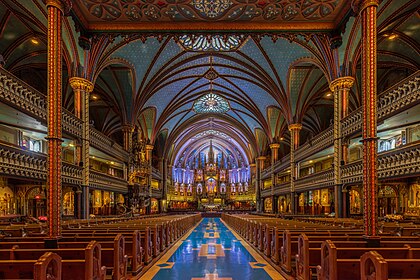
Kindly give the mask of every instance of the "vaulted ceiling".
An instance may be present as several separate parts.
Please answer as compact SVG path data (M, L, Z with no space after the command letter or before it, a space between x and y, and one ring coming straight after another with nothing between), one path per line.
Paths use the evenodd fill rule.
M332 115L332 96L328 86L330 81L342 75L350 75L358 78L360 74L360 21L352 15L350 0L316 0L242 1L228 0L196 1L136 0L128 1L118 0L74 0L70 16L65 17L63 28L64 87L63 92L63 106L73 111L73 94L67 82L69 76L82 76L94 82L95 87L90 99L91 120L96 128L121 143L122 139L121 125L130 124L137 126L143 137L155 144L155 155L168 157L175 163L181 154L205 148L206 139L212 138L220 146L233 151L235 146L250 163L256 156L267 153L269 143L281 142L281 154L287 153L289 135L287 129L288 123L303 122L302 140L314 135L330 126ZM4 57L7 69L42 92L46 94L46 8L41 0L3 0L0 4L0 53ZM378 80L379 92L420 68L419 48L419 3L414 0L388 1L381 2L378 11ZM224 114L213 110L201 113L194 110L194 104L211 92L220 99L206 105L227 101L228 109ZM351 93L351 110L361 105L359 78ZM202 133L210 130L216 133Z

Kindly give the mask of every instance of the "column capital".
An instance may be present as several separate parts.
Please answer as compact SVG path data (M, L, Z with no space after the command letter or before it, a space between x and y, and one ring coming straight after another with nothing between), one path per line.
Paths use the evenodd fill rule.
M69 79L70 86L71 86L73 90L83 90L87 92L88 93L92 92L94 87L93 83L86 79L79 77L73 77Z
M124 132L132 132L130 133L134 132L134 125L130 124L123 124L121 130Z
M302 124L300 123L293 123L295 124L290 124L288 127L289 131L296 130L301 130L302 128Z
M270 149L273 149L271 150L275 149L279 149L280 148L280 144L278 143L273 143L269 145Z
M329 86L330 86L331 91L335 92L336 90L343 89L350 89L353 85L355 80L354 78L350 76L345 76L347 77L340 77L332 81L331 82Z
M365 9L368 7L373 6L378 6L379 4L379 0L353 0L352 4L352 8L355 13L360 13Z
M261 161L266 160L267 157L265 156L260 156L255 159Z
M153 150L154 146L155 145L147 144L146 146L146 150L151 151Z
M44 0L45 3L48 9L49 5L50 6L57 8L62 11L63 14L68 15L72 7L72 1L70 0Z

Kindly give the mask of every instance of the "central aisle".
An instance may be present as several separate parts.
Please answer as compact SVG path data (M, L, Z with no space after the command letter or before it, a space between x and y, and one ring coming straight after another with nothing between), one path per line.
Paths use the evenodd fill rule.
M221 220L220 218L204 218L198 226L184 239L179 241L140 279L168 280L166 279L187 280L215 279L222 280L251 280L255 279L259 280L272 279L280 280L284 278L244 241L230 231Z

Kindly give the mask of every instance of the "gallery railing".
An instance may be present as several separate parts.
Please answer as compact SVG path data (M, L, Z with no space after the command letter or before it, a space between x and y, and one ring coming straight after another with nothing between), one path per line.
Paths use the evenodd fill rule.
M29 115L46 125L47 121L47 107L46 96L26 83L4 69L0 67L0 101L4 103L8 104ZM125 160L129 154L118 144L110 138L91 127L90 136L90 145L117 157L119 160ZM63 133L79 138L81 138L82 126L82 121L69 111L64 108L62 110L62 117Z
M378 179L389 178L398 178L416 175L420 174L420 142L415 142L396 149L391 150L384 152L378 154ZM363 164L362 160L358 160L342 167L341 171L342 173L342 183L344 184L361 183L363 179Z
M378 107L377 109L378 121L388 118L419 103L420 101L420 71L418 71L413 74L392 87L381 93L378 97ZM362 108L358 108L342 120L342 136L346 137L362 130Z
M0 173L1 175L34 180L47 181L47 155L45 154L24 150L18 147L0 144ZM82 167L65 162L62 162L62 182L65 184L80 185L82 181Z
M111 191L127 192L127 182L125 179L119 178L99 172L98 171L90 170L89 177L89 186L93 188L103 189Z

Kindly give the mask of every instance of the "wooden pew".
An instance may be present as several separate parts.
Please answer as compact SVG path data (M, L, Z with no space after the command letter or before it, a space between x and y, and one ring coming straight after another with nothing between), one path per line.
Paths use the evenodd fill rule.
M392 260L408 259L410 247L400 248L341 248L341 250L335 246L333 242L326 240L321 247L321 264L317 266L317 274L318 280L323 280L356 279L360 279L360 258L363 254L372 250L379 252L388 259ZM414 263L420 267L420 259L409 259ZM393 274L397 273L396 271L392 271Z
M71 280L82 280L80 279L90 280L94 279L101 280L105 280L105 267L101 267L101 249L99 243L93 241L85 248L85 258L83 259L62 260L54 256L46 255L49 254L55 254L53 253L44 251L38 260L26 260L28 259L20 260L0 260L0 279L34 279L36 273L41 273L43 276L45 273L56 274L54 267L58 269L54 263L46 268L40 264L34 267L36 263L40 262L45 264L45 261L51 261L56 263L59 259L61 262L61 273L66 276L62 279ZM45 280L46 278L38 278Z
M61 280L62 278L62 269L61 258L60 256L56 254L51 252L47 252L38 259L34 265L34 280L41 280L50 279Z
M360 280L378 280L407 279L420 279L420 259L387 259L383 258L381 254L376 251L369 251L364 254L360 259Z
M27 278L37 280L53 279L62 280L61 259L56 253L46 252L37 260L30 260L8 261L0 261L0 279L6 279L10 280L15 279L22 279Z

